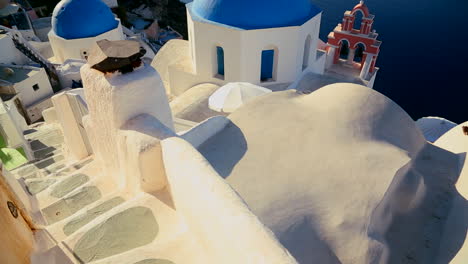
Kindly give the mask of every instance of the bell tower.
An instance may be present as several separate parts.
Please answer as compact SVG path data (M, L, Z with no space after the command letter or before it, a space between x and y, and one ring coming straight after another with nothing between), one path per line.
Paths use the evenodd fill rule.
M359 77L364 81L368 81L374 78L378 69L376 66L376 61L380 50L381 42L377 40L378 34L372 29L375 16L370 13L368 8L362 0L350 11L345 11L342 23L338 24L332 32L328 35L327 50L328 59L327 64L327 68L339 66L347 67L354 70L359 69ZM359 22L358 17L363 17Z

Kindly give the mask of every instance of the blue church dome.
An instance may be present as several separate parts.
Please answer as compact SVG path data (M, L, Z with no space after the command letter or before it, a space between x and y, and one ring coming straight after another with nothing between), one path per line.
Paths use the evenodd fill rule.
M301 25L322 11L310 1L312 0L194 0L192 4L192 11L197 15L207 20L227 25L244 29L260 29Z
M63 0L58 3L53 12L52 21L52 28L57 35L66 39L74 39L92 37L102 34L116 28L118 23L109 7L105 3L100 0Z

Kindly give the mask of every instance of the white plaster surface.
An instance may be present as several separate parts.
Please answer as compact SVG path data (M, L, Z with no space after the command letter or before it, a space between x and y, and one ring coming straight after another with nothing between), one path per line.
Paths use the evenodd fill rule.
M275 59L277 64L274 71L274 82L282 83L293 82L302 71L304 49L307 36L311 35L311 41L309 59L309 66L315 63L321 14L319 14L300 26L250 30L243 30L193 19L192 15L189 11L187 17L189 21L188 25L190 34L189 38L193 63L195 67L195 72L207 81L215 76L217 67L216 58L216 45L224 48L225 72L225 82L242 81L260 85L261 51L267 49L276 49Z
M75 260L72 252L84 236L95 238L97 249L90 242L90 249L104 255L132 235L128 230L115 230L120 236L108 244L102 241L107 233L88 233L125 210L142 206L149 209L158 223L159 233L153 240L130 250L97 260L95 264L132 263L151 258L163 258L177 263L337 263L432 263L438 258L452 257L462 247L465 231L459 212L449 207L466 203L460 186L465 170L460 174L461 164L466 138L461 138L461 129L450 131L440 139L441 145L454 153L427 143L415 123L400 107L384 96L363 86L342 83L326 86L306 96L293 90L269 94L253 99L227 117L212 117L178 137L173 131L171 113L162 83L154 69L148 66L142 67L132 73L104 75L86 65L82 68L85 98L90 113L82 119L97 159L75 173L87 174L91 179L64 196L68 198L88 187L97 187L102 195L98 200L81 208L69 217L45 227L52 238L36 237L41 245L33 260L51 263L69 263L69 259ZM96 217L69 236L62 229L70 220L116 195L124 197L123 203ZM34 196L25 195L35 213L61 200L53 195L54 189L74 174L63 177L46 175L60 179L48 189ZM459 176L458 193L454 185ZM74 96L81 97L81 90L77 90Z
M93 37L78 39L65 39L55 34L55 33L52 29L48 35L49 41L53 51L54 55L53 61L60 64L63 63L68 59L85 59L92 45L96 42L100 40L106 39L111 40L121 40L125 39L120 21L118 27L110 31L104 33L100 35Z
M432 263L438 253L444 221L439 220L448 214L452 198L458 196L453 187L454 178L458 177L458 156L427 143L412 119L396 104L384 96L368 88L352 84L334 84L320 89L309 95L298 94L294 91L272 93L250 102L227 117L232 121L225 128L198 148L218 173L234 188L263 223L273 231L280 241L300 263L399 263L411 260L417 263Z
M0 63L7 64L11 64L15 63L20 65L27 64L30 60L19 51L16 48L11 37L7 34L0 34L0 46L2 50L1 49L0 56Z
M176 85L176 76L172 72L177 69L181 72L186 72L190 75L193 75L194 73L193 65L190 56L190 51L189 42L184 40L174 39L171 40L162 47L156 55L151 64L159 73L163 81L165 87L168 94L173 94L178 95L183 93L186 89L179 89ZM172 81L174 83L172 86ZM184 79L186 78L184 75Z
M58 121L57 113L54 107L50 107L42 112L43 117L45 122L49 124L55 123L59 122Z
M278 242L271 231L266 228L250 210L234 190L217 174L206 160L187 142L178 138L169 138L161 142L162 146L165 167L173 200L178 211L184 218L189 228L199 239L203 240L204 247L210 254L206 256L209 263L265 263L292 264L296 262L286 249ZM192 206L198 204L203 206Z
M24 72L28 72L25 74L21 74L22 76L26 75L25 78L18 79L18 82L14 83L14 88L19 95L18 95L22 103L26 107L31 106L52 95L53 94L53 90L51 85L47 74L44 68L39 68L35 67L25 66L6 65L15 71ZM39 86L39 90L34 90L33 86L37 84Z
M194 122L202 122L208 118L221 114L218 112L214 111L209 108L209 98L220 86L213 84L209 83L205 83L194 86L187 91L180 95L176 97L170 102L170 106L174 117L187 120Z
M200 146L210 138L215 135L223 129L224 129L226 125L230 122L226 117L222 116L216 116L211 118L210 118L201 123L189 130L182 134L181 137L190 143L196 148Z
M58 67L57 68L57 72L61 86L65 88L71 88L73 83L73 81L77 81L81 80L80 69L86 62L85 60L77 59L67 59L67 60L63 62L63 64Z
M211 83L222 85L231 82L247 82L262 86L294 82L304 70L322 73L325 65L325 56L316 57L320 25L321 13L300 26L250 30L244 30L193 19L191 13L187 11L189 41L179 40L173 40L167 43L158 53L151 64L160 72L166 87L171 94L178 95L201 83ZM262 50L275 49L275 60L272 80L260 81L261 59ZM225 76L217 76L217 57L216 50L217 46L223 47L224 53ZM306 39L309 35L311 40L309 55L304 55ZM304 56L307 61L307 67L303 68Z
M442 263L463 264L467 262L468 256L468 200L468 136L464 135L462 128L464 126L468 126L468 122L464 122L448 131L443 135L434 143L435 145L448 150L454 153L458 154L460 162L460 169L461 173L456 182L456 189L460 195L454 198L453 204L450 213L447 218L446 228L440 248L441 255L440 253L437 263Z
M53 107L57 120L61 125L65 141L68 158L72 160L81 160L87 157L92 153L92 149L89 143L87 135L83 126L83 122L82 120L83 116L87 114L87 111L80 103L70 92L63 92L52 96Z
M123 74L105 74L93 69L86 63L81 69L86 100L89 112L89 124L87 124L87 130L91 129L93 150L97 158L108 172L115 177L120 174L120 167L118 159L117 142L117 137L118 131L128 120L142 114L147 114L156 118L169 129L174 130L173 125L172 116L162 82L157 72L151 66L144 66L131 73Z
M160 141L166 138L177 136L174 131L167 127L154 117L147 114L142 114L127 121L119 132L118 139L121 168L125 170L123 173L126 177L125 181L121 182L123 188L127 190L148 192L149 193L158 191L166 187L167 183L161 151Z

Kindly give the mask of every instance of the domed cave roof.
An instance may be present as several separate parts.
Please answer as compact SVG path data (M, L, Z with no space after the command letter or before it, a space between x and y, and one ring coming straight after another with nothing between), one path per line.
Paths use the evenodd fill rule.
M66 39L74 39L94 37L114 29L118 26L118 23L109 7L102 0L63 0L58 3L54 10L52 18L52 28L57 35Z

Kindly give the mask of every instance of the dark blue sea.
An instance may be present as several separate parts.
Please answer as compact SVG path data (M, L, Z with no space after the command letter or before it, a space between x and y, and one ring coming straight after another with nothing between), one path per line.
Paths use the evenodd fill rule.
M457 123L468 121L468 0L366 0L366 4L375 16L374 28L380 34L379 39L383 42L377 64L380 68L374 88L387 96L397 103L415 119L425 116L438 116L446 118ZM326 42L328 33L342 20L344 12L353 8L359 1L355 0L311 0L323 10L320 38Z

